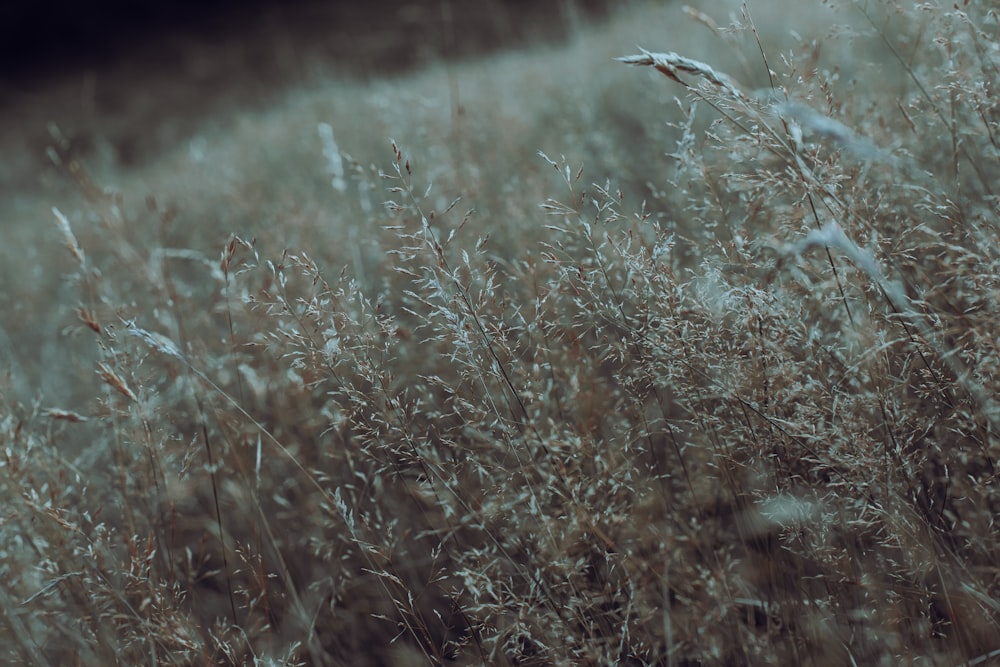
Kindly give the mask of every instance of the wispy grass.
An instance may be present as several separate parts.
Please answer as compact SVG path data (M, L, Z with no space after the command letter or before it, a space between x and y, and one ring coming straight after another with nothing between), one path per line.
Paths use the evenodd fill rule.
M239 119L232 130L121 178L125 194L148 180L168 192L144 202L103 190L65 145L54 154L88 201L86 216L61 203L52 213L70 265L61 333L77 341L60 372L82 385L63 402L6 400L3 419L2 617L7 661L28 664L985 664L1000 652L995 540L997 421L997 132L995 11L928 5L879 13L844 2L837 15L805 13L793 39L779 32L769 6L634 11L565 48L433 70L338 97L305 92L271 113ZM684 21L710 48L679 38L659 49L654 20ZM169 205L171 188L189 198Z

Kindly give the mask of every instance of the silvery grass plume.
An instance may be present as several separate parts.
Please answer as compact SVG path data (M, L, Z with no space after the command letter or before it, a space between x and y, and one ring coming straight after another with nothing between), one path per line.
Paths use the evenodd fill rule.
M616 58L617 61L632 65L655 67L659 71L673 80L688 88L693 87L681 78L678 73L695 75L720 88L734 98L747 103L751 102L750 98L739 89L728 75L718 72L706 63L679 55L673 52L665 53L656 53L640 48L641 54Z
M859 247L836 222L830 222L797 242L786 247L783 258L796 257L814 247L820 247L838 250L861 270L882 290L894 309L903 314L917 327L921 335L935 350L940 358L955 376L958 382L973 398L985 415L994 432L1000 434L1000 405L985 387L973 377L973 373L957 354L957 350L949 348L934 331L924 315L915 307L902 284L887 277L873 254Z
M55 216L57 225L63 236L64 243L71 254L81 267L86 268L86 260L84 252L79 244L68 220L64 214L57 207L52 207L52 212Z
M813 138L830 142L845 149L849 153L867 162L876 161L890 163L894 161L892 157L869 140L860 136L844 123L823 114L803 103L789 100L777 102L772 107L775 114L788 124L790 131L794 133L797 141L801 141L802 135L808 135Z
M795 144L800 146L804 135L829 142L866 161L878 161L891 162L892 158L868 140L860 136L845 124L821 113L803 103L782 99L767 106L775 116L784 122ZM652 66L669 78L689 89L695 87L681 78L680 73L697 76L720 90L732 99L742 103L749 109L759 109L764 100L773 95L771 91L764 95L744 93L731 77L703 62L682 56L674 52L662 53L650 52L640 47L641 54L620 57L615 60L631 65Z

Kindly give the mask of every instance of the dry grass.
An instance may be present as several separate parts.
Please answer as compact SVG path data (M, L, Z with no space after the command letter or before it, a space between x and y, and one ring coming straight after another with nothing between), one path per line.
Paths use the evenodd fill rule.
M997 15L986 7L944 7L808 9L793 39L774 28L781 3L725 13L722 3L693 10L640 8L564 49L437 69L334 96L305 92L269 113L235 119L227 134L202 139L150 166L115 175L123 196L98 187L68 146L55 142L55 156L87 202L86 214L60 202L53 230L68 251L70 281L59 293L62 351L48 372L70 387L28 402L8 393L0 423L3 443L0 614L5 661L14 664L228 664L405 665L984 664L1000 655L997 512L998 208ZM669 21L699 35L665 45L677 52L629 51ZM157 183L165 195L132 201L144 183Z

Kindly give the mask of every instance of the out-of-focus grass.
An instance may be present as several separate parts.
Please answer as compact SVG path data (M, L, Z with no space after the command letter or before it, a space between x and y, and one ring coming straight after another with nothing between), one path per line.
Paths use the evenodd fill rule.
M33 664L885 664L982 662L995 657L998 613L995 569L996 311L996 18L983 8L922 7L863 15L860 5L811 6L712 2L696 11L636 3L558 47L435 66L379 81L334 80L291 91L268 108L222 117L155 158L123 168L55 140L53 176L74 184L75 193L51 190L47 227L18 226L37 263L12 285L11 295L58 326L5 330L18 350L41 350L43 374L34 403L11 381L0 431L5 443L2 617L9 660ZM612 60L633 52L639 71Z

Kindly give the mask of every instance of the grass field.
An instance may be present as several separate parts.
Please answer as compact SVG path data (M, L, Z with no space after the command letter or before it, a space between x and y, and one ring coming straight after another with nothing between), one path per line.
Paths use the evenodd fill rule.
M3 167L22 187L0 204L8 225L2 265L0 460L0 649L5 664L54 665L851 665L979 665L1000 659L1000 506L995 459L1000 452L998 228L1000 19L987 3L709 2L698 7L630 2L597 26L579 25L569 40L371 78L326 74L301 79L255 106L230 106L128 156L94 128L51 129L37 150Z

